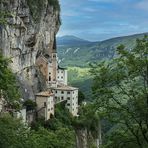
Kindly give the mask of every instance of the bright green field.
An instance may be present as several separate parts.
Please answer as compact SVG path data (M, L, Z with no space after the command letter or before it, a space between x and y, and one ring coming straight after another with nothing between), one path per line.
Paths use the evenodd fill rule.
M91 100L92 98L91 90L92 80L89 72L90 68L86 68L74 67L69 67L68 70L68 80L69 84L73 85L73 86L77 87L84 93L87 100Z

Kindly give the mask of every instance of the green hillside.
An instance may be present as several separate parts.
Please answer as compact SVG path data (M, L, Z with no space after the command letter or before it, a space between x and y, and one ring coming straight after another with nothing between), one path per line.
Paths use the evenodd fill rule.
M138 38L142 38L145 34L148 34L148 33L145 33L141 34L137 34L129 36L119 37L110 39L100 42L88 42L82 39L80 39L80 42L77 40L80 38L75 37L70 37L69 41L67 35L66 38L59 39L61 38L56 39L59 41L56 43L60 43L60 45L58 45L58 54L61 66L68 67L68 72L69 70L68 76L69 82L74 86L79 88L85 94L87 99L91 99L91 87L92 81L91 77L89 73L89 63L96 62L98 62L102 60L108 60L112 59L115 55L115 51L117 46L121 44L123 44L129 49L134 47L136 42L137 37ZM79 44L81 41L82 43L83 44ZM63 45L62 43L63 40Z
M148 33L144 33L144 34L138 34L129 36L119 37L110 39L100 42L89 42L79 38L75 37L76 38L69 36L70 38L68 41L68 38L67 40L68 36L66 36L65 41L63 37L59 38L57 38L58 48L58 53L60 61L62 66L66 66L71 67L71 66L84 67L88 67L89 63L98 61L104 59L111 59L114 55L116 48L119 44L123 44L126 45L127 48L133 48L135 44L135 42L137 38L141 38L146 34L148 34ZM78 39L81 41L79 43ZM70 42L71 43L67 42L70 41ZM60 42L63 42L63 45L62 43ZM73 41L73 45L72 43ZM60 45L62 44L62 46Z

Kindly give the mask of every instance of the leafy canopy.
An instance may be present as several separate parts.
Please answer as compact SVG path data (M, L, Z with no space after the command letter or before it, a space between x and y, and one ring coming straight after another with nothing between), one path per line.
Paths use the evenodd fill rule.
M95 100L96 106L101 118L109 121L113 123L114 125L110 131L105 139L106 143L106 147L139 147L143 148L148 146L148 39L146 36L142 39L137 39L136 45L133 49L127 50L124 45L120 45L117 50L118 56L109 62L108 63L104 62L100 64L96 64L92 65L92 69L91 72L94 77L93 88L93 93Z

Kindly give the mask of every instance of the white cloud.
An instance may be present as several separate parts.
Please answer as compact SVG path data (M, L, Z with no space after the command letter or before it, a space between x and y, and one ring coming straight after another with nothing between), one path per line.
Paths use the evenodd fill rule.
M96 12L98 9L86 7L87 8L83 8L84 11L91 12Z
M148 11L148 0L143 0L141 1L136 4L136 8L146 11Z
M73 16L78 16L79 14L73 11L68 11L70 12L66 11L68 12L62 12L62 16L72 17Z
M116 2L118 3L124 0L89 0L87 1L96 2L102 2L109 3Z

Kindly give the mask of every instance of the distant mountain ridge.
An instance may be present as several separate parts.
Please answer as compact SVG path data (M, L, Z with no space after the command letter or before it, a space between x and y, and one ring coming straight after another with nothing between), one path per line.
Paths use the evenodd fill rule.
M62 38L61 42L62 46L61 47L58 43L58 50L57 48L59 58L61 63L59 63L63 66L69 67L68 70L69 72L68 77L69 81L73 86L77 87L84 93L86 98L89 100L92 98L91 86L92 82L91 76L89 76L88 72L89 70L88 65L89 63L98 61L103 60L108 60L114 57L116 48L118 45L123 44L129 49L133 48L135 45L137 37L138 38L142 38L145 34L148 35L148 33L141 33L143 34L138 34L127 36L122 37L118 37L99 42L89 42L89 44L78 44L76 42L75 38L70 38L71 40L71 46L69 43L62 41L66 38ZM83 41L83 38L79 40ZM80 38L75 37L78 39ZM68 35L67 38L69 37Z
M148 33L142 33L140 34L136 34L127 36L119 37L114 38L99 42L92 42L85 40L79 38L74 36L67 36L59 37L57 38L58 52L59 58L61 62L61 65L66 66L70 66L87 67L89 63L99 61L103 59L108 59L106 60L113 58L115 54L115 51L118 45L123 44L129 49L134 47L136 42L137 37L138 38L142 38L145 34L148 35Z
M92 42L76 37L76 36L69 35L65 35L67 36L57 37L57 45L60 46L71 46L82 45L86 45Z

